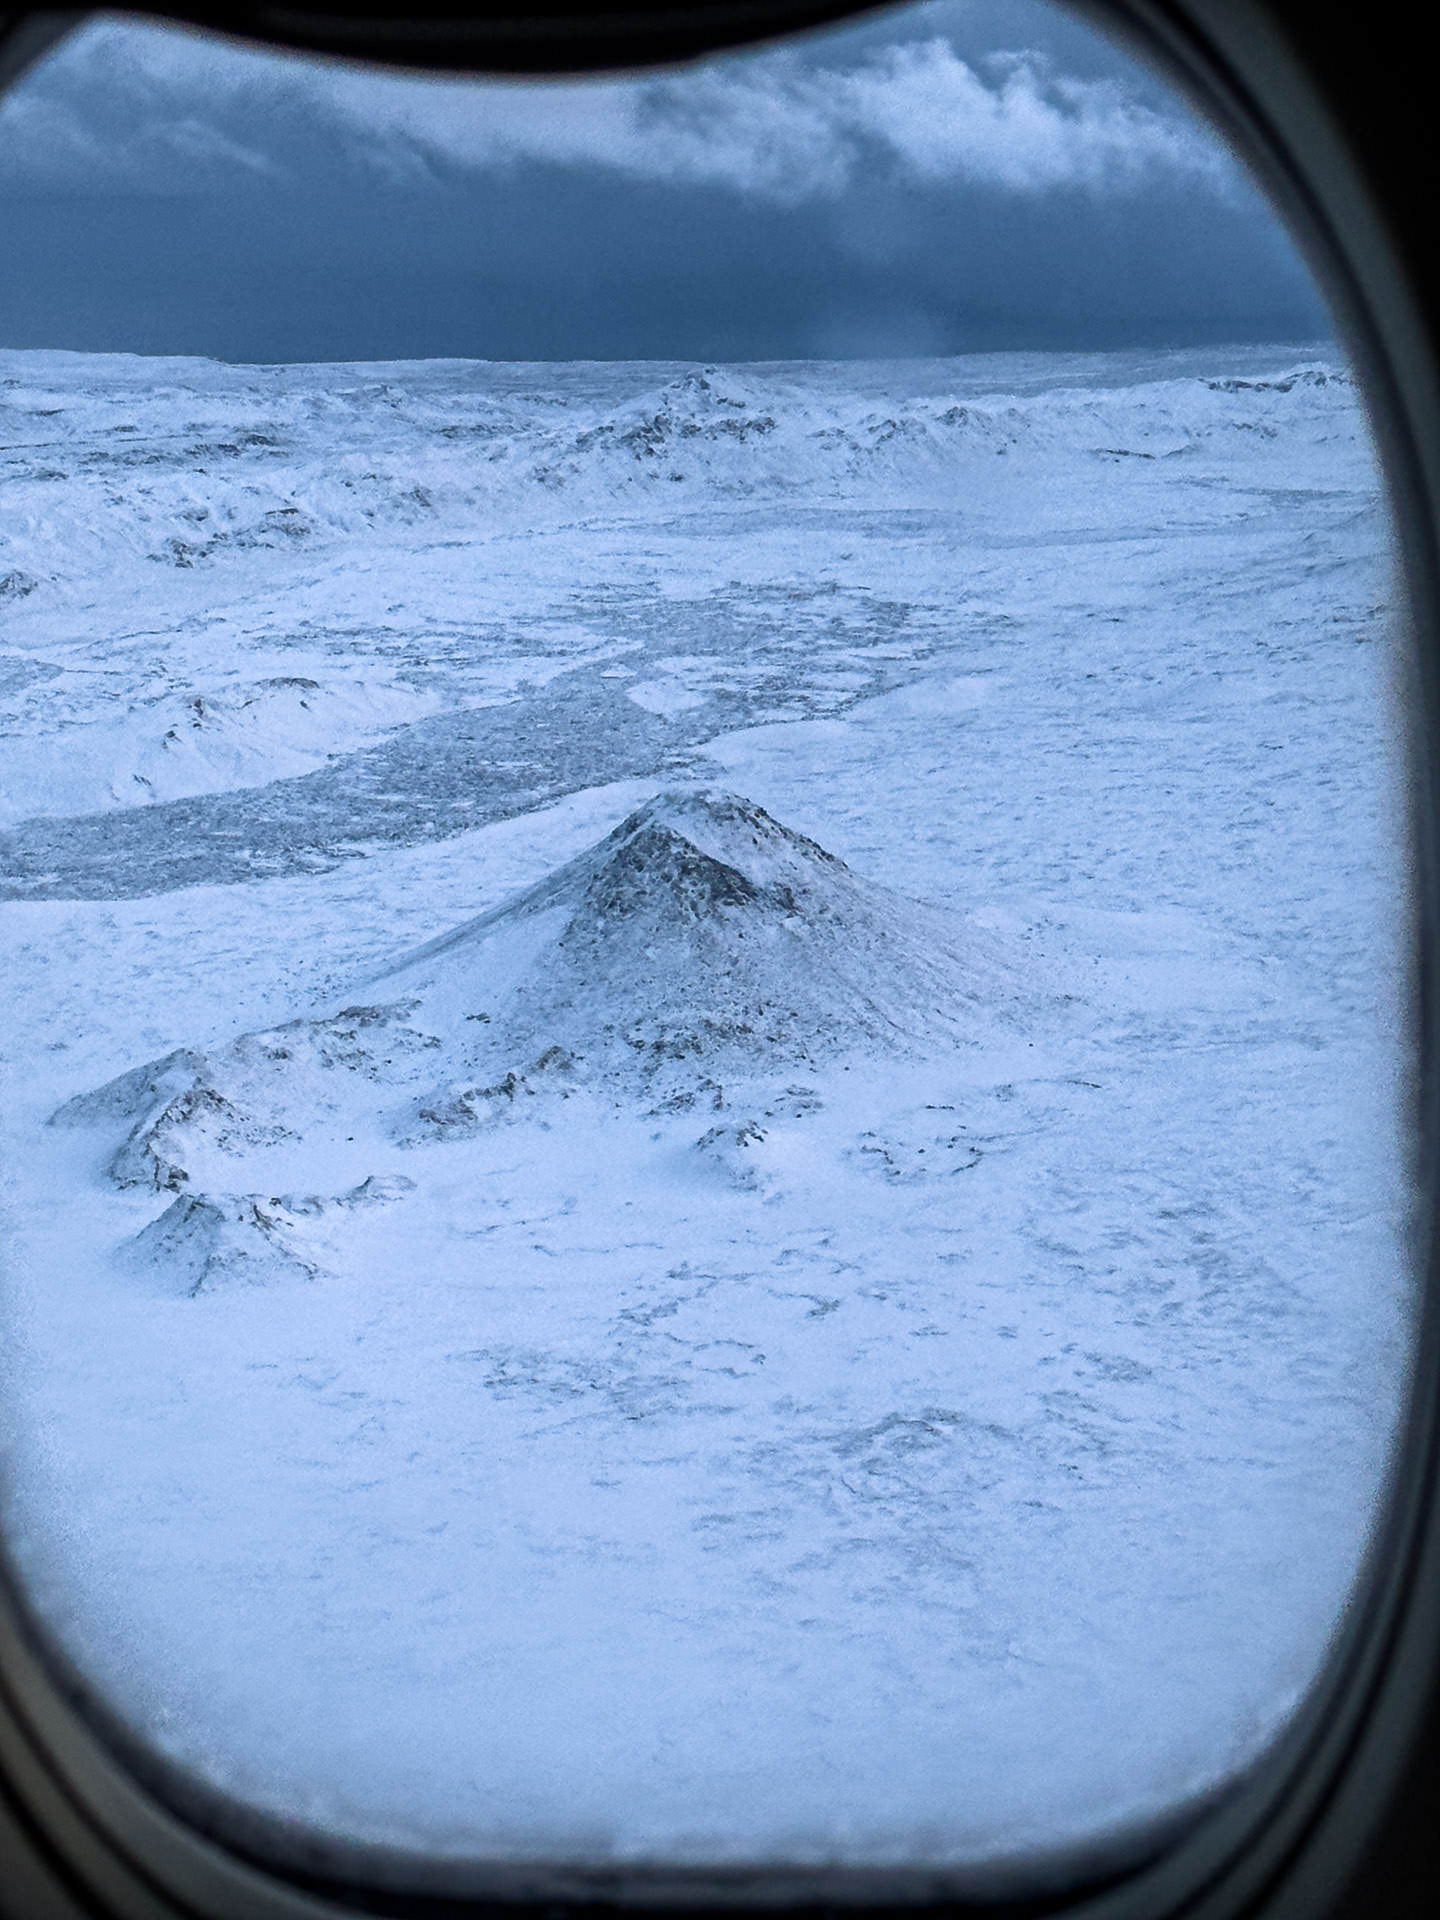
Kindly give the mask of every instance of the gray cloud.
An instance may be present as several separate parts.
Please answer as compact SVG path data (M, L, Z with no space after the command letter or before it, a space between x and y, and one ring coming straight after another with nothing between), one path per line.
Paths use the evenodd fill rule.
M1327 315L1283 231L1218 141L1146 72L1058 9L1027 0L941 0L791 43L652 77L572 83L442 82L306 61L168 30L102 21L81 31L0 105L0 344L295 361L424 357L746 359L1315 338Z
M814 67L784 52L742 65L720 65L678 77L563 87L462 89L333 74L318 83L357 133L464 167L489 168L529 161L603 166L636 179L722 186L784 205L837 197L850 187L863 163L878 160L895 176L920 182L984 185L1023 195L1069 186L1124 192L1158 173L1222 186L1230 170L1217 145L1181 121L1127 97L1115 82L1081 80L1054 73L1034 54L996 55L979 71L936 38L871 51L853 68Z
M979 185L1025 196L1076 186L1106 194L1134 191L1159 177L1222 193L1231 190L1235 172L1219 145L1179 111L1160 111L1117 78L1076 78L1031 50L967 60L938 35L857 49L844 65L819 64L803 50L775 49L658 77L566 83L459 83L303 62L156 28L103 21L82 31L0 109L0 175L53 186L176 191L225 176L260 177L288 171L283 133L324 141L349 163L400 185L434 173L511 171L526 164L599 167L634 180L716 186L783 206L837 198L877 164L898 181Z

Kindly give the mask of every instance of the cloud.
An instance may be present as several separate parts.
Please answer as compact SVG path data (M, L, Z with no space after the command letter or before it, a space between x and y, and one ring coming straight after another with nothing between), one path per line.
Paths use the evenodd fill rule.
M102 21L79 30L0 99L0 182L46 188L95 192L168 191L251 176L272 177L278 172L264 135L269 105L291 98L297 106L306 83L303 75L281 77L269 56L180 32Z
M858 180L989 188L1028 198L1077 187L1097 195L1126 195L1153 183L1187 184L1227 198L1238 176L1221 143L1185 114L1150 105L1120 79L1067 76L1034 52L992 54L967 62L943 36L866 47L842 66L821 64L815 45L734 56L658 77L539 83L445 81L307 62L158 28L103 22L83 30L0 106L0 177L95 190L184 191L247 179L299 177L321 149L331 163L399 184L534 165L605 170L637 181L719 187L781 207L836 200Z
M471 127L441 122L431 136L479 162L482 156L581 159L641 178L722 185L781 204L836 197L878 164L892 175L920 183L983 186L1030 195L1068 187L1124 191L1160 173L1219 184L1227 165L1217 143L1183 121L1129 99L1113 81L1083 81L1055 74L1033 54L994 56L978 71L940 38L877 50L852 68L816 68L780 54L739 65L716 65L680 78L636 83L608 94L598 114L475 114Z

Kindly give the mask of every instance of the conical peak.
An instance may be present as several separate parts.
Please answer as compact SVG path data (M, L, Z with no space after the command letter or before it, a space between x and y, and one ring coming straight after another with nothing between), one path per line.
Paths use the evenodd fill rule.
M623 839L594 875L585 893L585 909L605 921L649 911L690 920L704 920L719 909L745 907L759 898L760 890L735 866L701 851L689 836L660 821L644 821Z
M696 825L740 825L752 827L763 825L776 834L785 831L759 806L723 788L697 786L668 789L659 792L628 816L615 831L623 837L645 826L666 826L682 831Z
M180 1050L67 1105L56 1117L63 1124L133 1123L110 1167L115 1180L198 1196L202 1186L234 1196L231 1160L253 1161L267 1178L309 1127L343 1131L347 1148L378 1110L407 1112L403 1143L476 1131L542 1095L642 1087L650 1098L659 1082L682 1098L722 1081L842 1056L909 1057L963 1040L978 1021L982 992L1014 999L1010 974L944 916L864 878L750 801L723 789L692 787L659 792L597 843L524 892L412 954L336 1010L239 1038L204 1055ZM206 1286L242 1257L230 1244L240 1227L209 1203L165 1215L167 1258L186 1259ZM239 1226L269 1235L267 1222L246 1216Z
M756 889L786 877L793 879L806 868L832 874L844 870L843 864L810 839L781 825L759 806L725 789L696 787L663 791L634 812L602 843L606 857L611 860L638 841L655 851L663 841L685 844L696 855L729 868Z

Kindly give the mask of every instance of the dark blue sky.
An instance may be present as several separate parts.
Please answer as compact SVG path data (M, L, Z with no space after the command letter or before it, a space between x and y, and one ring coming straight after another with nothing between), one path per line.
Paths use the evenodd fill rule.
M1028 0L948 0L874 15L851 27L659 76L554 84L435 81L311 63L114 20L84 29L0 105L0 345L208 354L243 361L410 357L743 359L1312 338L1328 331L1326 314L1288 240L1214 138L1142 68L1057 9Z

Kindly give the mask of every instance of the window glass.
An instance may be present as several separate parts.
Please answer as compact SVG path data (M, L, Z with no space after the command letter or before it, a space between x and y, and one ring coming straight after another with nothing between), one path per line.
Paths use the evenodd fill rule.
M0 928L6 950L5 1543L36 1615L114 1713L201 1784L329 1834L459 1856L608 1861L971 1862L1086 1838L1204 1793L1264 1750L1316 1674L1357 1573L1401 1399L1408 1339L1406 873L1388 518L1359 395L1314 284L1229 154L1151 76L1063 14L1021 4L921 6L667 74L560 84L445 82L351 70L111 20L86 26L0 104Z

